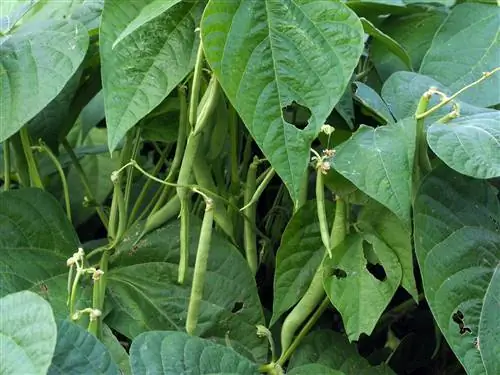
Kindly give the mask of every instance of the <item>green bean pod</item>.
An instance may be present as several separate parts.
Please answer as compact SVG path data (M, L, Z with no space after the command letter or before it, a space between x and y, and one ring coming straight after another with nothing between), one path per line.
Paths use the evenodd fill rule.
M316 192L317 208L321 238L324 245L331 259L332 256L330 241L330 233L328 228L328 224L326 216L325 200L324 193L323 171L321 167L317 168Z
M249 204L255 193L256 189L256 177L258 162L259 161L255 160L250 165L247 174L246 186L244 193L244 198L246 207L244 211L246 218L244 221L244 247L247 261L252 274L255 275L258 267L257 250L257 241L255 229L256 223L256 214L257 204Z
M181 204L178 195L174 195L165 205L153 214L148 217L142 232L141 237L160 227L179 214L181 208Z
M281 334L281 341L282 353L284 353L290 346L293 340L295 333L305 320L314 310L325 295L323 284L323 264L321 263L313 277L312 281L304 295L286 318L283 324Z
M188 334L193 335L197 325L199 313L203 292L204 285L209 253L211 241L214 212L213 202L209 199L207 199L205 212L202 223L193 275L193 279L190 298L188 307L186 323L186 330Z

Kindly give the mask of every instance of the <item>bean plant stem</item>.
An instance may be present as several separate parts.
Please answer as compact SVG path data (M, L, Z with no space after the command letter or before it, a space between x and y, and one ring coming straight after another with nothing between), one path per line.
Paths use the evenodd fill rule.
M24 152L28 166L28 168L30 179L30 183L32 187L36 187L41 189L45 189L44 188L38 169L31 147L31 143L27 127L25 125L20 131L21 142Z
M124 196L125 212L128 212L132 186L134 170L130 168L127 172L127 180L126 180ZM133 143L131 154L130 158L125 159L126 163L130 159L136 159L141 143L141 128L138 126L135 132L135 137ZM125 226L129 223L125 222Z
M3 143L3 148L4 170L4 191L6 191L10 190L11 181L10 174L11 169L10 150L10 139L6 139Z
M203 292L204 285L209 253L211 241L212 231L214 206L211 199L206 199L206 208L202 223L193 275L193 279L190 298L188 307L186 323L186 330L188 334L193 335L197 325L199 313Z
M417 154L416 161L420 172L425 175L430 172L432 168L429 160L427 147L426 132L425 128L424 117L419 117L420 114L425 113L431 97L433 92L429 91L423 94L419 101L415 115L416 119L416 150Z
M71 158L73 165L79 176L84 188L86 196L92 201L95 201L95 197L92 191L87 177L73 149L66 138L62 139L62 144L65 150ZM96 211L100 219L106 230L108 230L108 222L109 220L106 214L100 205L96 206Z
M197 53L194 70L191 89L190 92L189 115L189 123L193 131L197 121L197 113L199 100L199 96L201 85L202 76L203 58L203 47L201 41L200 41Z
M66 177L62 167L58 159L52 152L48 146L41 141L39 146L34 146L33 148L38 150L41 152L45 152L49 157L55 166L57 170L60 177L63 189L63 194L65 202L66 212L67 217L70 223L72 221L71 212L71 206L70 201L69 190Z
M107 277L110 249L107 249L103 252L99 266L99 270L103 273L94 281L93 292L93 309L97 310L102 312L104 308L106 285L107 287ZM102 337L102 315L94 318L89 323L88 331L99 339L103 338Z

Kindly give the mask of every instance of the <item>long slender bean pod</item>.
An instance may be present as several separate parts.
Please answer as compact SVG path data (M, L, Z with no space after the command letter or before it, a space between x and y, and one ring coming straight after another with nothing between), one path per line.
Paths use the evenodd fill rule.
M195 64L192 83L190 94L189 122L189 124L193 130L197 121L197 114L199 95L200 90L201 86L202 73L203 63L203 47L201 41L198 47L198 49Z
M321 263L314 275L310 285L301 299L286 318L283 324L281 334L281 341L282 353L285 353L292 343L295 333L305 320L315 309L319 303L324 297L325 293L323 285L323 264Z
M326 214L323 176L324 172L321 166L317 167L316 192L317 208L320 230L321 238L330 258L332 257L330 241L330 232L328 228L328 224Z
M348 203L343 199L337 196L336 202L335 215L330 238L330 242L332 249L339 245L339 244L343 242L347 234L347 225Z
M178 283L183 284L185 280L189 259L189 249L190 243L189 239L190 235L189 230L190 215L191 215L189 208L190 208L190 203L188 199L181 200L180 227L180 255L178 269Z
M256 274L258 266L257 251L257 240L256 233L254 229L256 224L256 212L257 206L249 203L256 191L256 174L259 161L255 160L250 165L248 170L245 190L244 195L246 206L244 213L248 219L244 221L244 246L247 262L252 273L254 276Z
M265 189L277 172L272 167L263 173L264 177L257 188L249 201L245 200L245 206L240 210L243 211L248 207L255 204L259 199ZM257 181L258 183L258 178Z
M202 223L197 252L193 276L193 279L190 298L188 308L186 323L186 330L188 334L193 335L197 325L199 313L203 292L204 285L209 253L211 241L214 209L213 201L210 199L206 199L206 208Z

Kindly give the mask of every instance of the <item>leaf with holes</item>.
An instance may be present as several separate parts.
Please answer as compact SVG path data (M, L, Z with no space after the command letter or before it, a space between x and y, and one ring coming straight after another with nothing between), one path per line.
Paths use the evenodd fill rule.
M315 139L326 119L344 92L363 49L363 29L357 16L341 2L330 0L268 0L264 1L236 0L231 2L210 1L204 13L201 25L202 39L206 57L226 94L261 149L284 182L295 203L302 188L309 157L311 142ZM303 130L284 120L283 109L294 103L307 108L311 114L308 124Z
M113 362L109 353L105 346L94 336L79 326L69 321L66 320L58 322L57 343L51 365L46 375L64 375L73 373L90 374L115 375L119 375L119 370L115 363Z
M499 62L498 51L500 47L499 28L500 8L495 4L462 3L454 7L447 18L438 30L427 53L422 62L420 73L427 75L441 82L454 92L480 78L484 72L490 71L497 67ZM500 103L500 75L496 74L484 82L465 91L460 98L474 105L485 107L492 106Z
M427 140L432 151L450 167L461 173L472 177L486 179L500 176L500 112L492 112L457 118L445 124L437 123L430 126L427 132Z
M500 205L494 189L486 182L461 175L444 166L435 170L424 179L415 199L415 231L414 235L416 252L421 271L425 295L437 323L444 336L458 358L469 374L500 374L500 356L498 356L498 344L500 340L500 330L498 325L499 303L498 294L500 255ZM476 345L479 338L479 351Z
M55 349L57 336L57 328L50 305L38 295L28 291L23 291L5 296L0 299L0 317L1 321L0 328L0 352L2 356L0 363L0 374L22 374L43 375L47 373Z
M2 87L2 98L0 102L0 143L14 134L26 123L32 119L50 103L62 90L80 66L85 56L89 41L87 30L81 23L70 20L55 20L33 21L24 23L3 36L0 45L0 87Z
M159 374L171 375L184 374L226 374L259 375L258 366L236 352L231 348L198 337L194 337L182 332L170 332L155 331L143 333L133 341L130 352L132 372L136 375Z
M271 326L278 320L281 315L296 304L304 294L324 256L325 250L320 233L316 200L308 202L298 211L294 215L288 224L282 236L281 243L276 256L276 267L274 285L273 314L270 322ZM332 217L333 207L329 203L327 207L329 212L328 217Z
M365 125L361 125L351 138L338 147L336 155L333 159L333 167L346 178L356 185L359 189L391 210L409 227L410 223L412 171L415 148L415 120L410 117L396 123L374 129Z
M127 131L163 101L167 96L193 68L199 41L195 31L200 19L204 4L204 0L181 2L171 7L165 12L136 29L113 48L114 44L118 37L141 12L152 0L141 2L129 0L111 0L105 2L100 30L100 47L103 88L107 125L109 135L108 144L111 151L115 150Z
M403 223L389 210L385 207L372 201L371 204L365 205L358 217L357 225L363 232L373 234L382 240L393 250L397 257L402 269L402 275L401 286L418 302L418 292L414 275L413 253L412 248L411 231L403 225Z
M339 310L342 317L346 332L350 341L357 341L362 333L370 335L383 312L391 300L401 282L402 272L397 256L385 243L374 235L366 234L356 234L350 236L333 250L334 256L325 260L324 285L327 294L335 308Z
M116 265L108 274L109 302L114 308L105 321L113 329L130 338L134 338L141 333L148 330L184 330L188 304L191 290L191 283L200 227L200 221L193 217L190 224L190 245L189 266L185 284L179 285L177 281L179 254L179 221L175 221L147 235L134 245L136 237L126 237L118 250L120 255L116 260ZM235 349L258 361L265 361L267 348L266 340L256 335L256 324L264 324L263 313L255 282L246 262L237 249L218 234L213 233L196 335L224 342L228 340Z
M344 335L336 332L325 330L319 330L311 333L303 339L290 359L289 369L299 368L307 364L312 363L322 365L332 369L340 371L346 375L395 375L388 366L384 365L374 367L358 353L357 349L355 344L350 344Z

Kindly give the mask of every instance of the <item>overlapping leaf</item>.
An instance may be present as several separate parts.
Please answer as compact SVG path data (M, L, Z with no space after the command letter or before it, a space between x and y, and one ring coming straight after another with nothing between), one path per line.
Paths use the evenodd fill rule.
M463 176L444 166L435 170L424 179L415 200L415 245L427 301L441 331L458 358L469 374L497 374L500 370L500 358L498 354L498 344L500 340L500 332L498 324L499 299L498 301L500 252L500 205L494 189L486 182Z
M217 344L210 341L188 335L182 332L167 332L155 331L141 334L133 341L130 352L131 356L131 364L134 375L161 374L169 375L186 374L226 374L259 375L258 366L239 354L229 347Z
M200 222L192 217L190 231L190 263L185 284L179 285L177 281L179 254L179 222L175 221L145 236L135 246L131 246L137 237L125 237L123 246L119 248L120 255L116 261L118 266L109 271L108 280L110 303L113 309L106 321L109 327L132 339L146 330L184 330L191 289L191 282L200 228ZM235 349L256 360L263 361L267 353L266 341L256 335L256 325L265 323L255 283L245 260L234 246L214 232L212 239L196 335L221 341L229 340Z
M500 176L500 112L494 112L490 113L484 113L457 118L446 124L436 123L430 126L427 132L427 137L428 143L433 152L450 167L463 174L473 177L486 179Z
M204 0L181 2L169 8L163 13L143 24L113 47L113 45L119 36L141 13L144 8L152 4L152 0L141 2L129 0L111 0L105 2L100 30L100 47L104 98L109 137L108 142L110 150L114 150L127 131L157 106L192 69L199 41L195 30L198 25L204 5Z
M363 31L359 19L343 4L337 1L301 0L297 1L285 0L236 0L229 2L210 1L205 10L201 25L203 45L207 59L218 78L229 99L238 112L257 143L285 183L295 203L298 199L308 162L310 145L329 114L344 92L363 47ZM299 129L284 120L282 109L295 102L311 110L311 117L305 129Z
M370 127L362 125L351 138L336 148L337 152L333 160L333 166L337 171L356 185L359 189L391 210L408 226L410 222L411 192L412 171L415 147L415 120L410 117L396 123L374 129Z
M447 18L438 30L427 53L422 62L420 73L430 76L447 86L453 91L457 91L481 77L484 72L491 71L499 65L498 51L500 47L500 38L498 33L500 14L500 8L493 4L463 3L454 7ZM462 99L474 105L486 107L500 103L500 75L496 74L487 81L470 89L463 93Z

